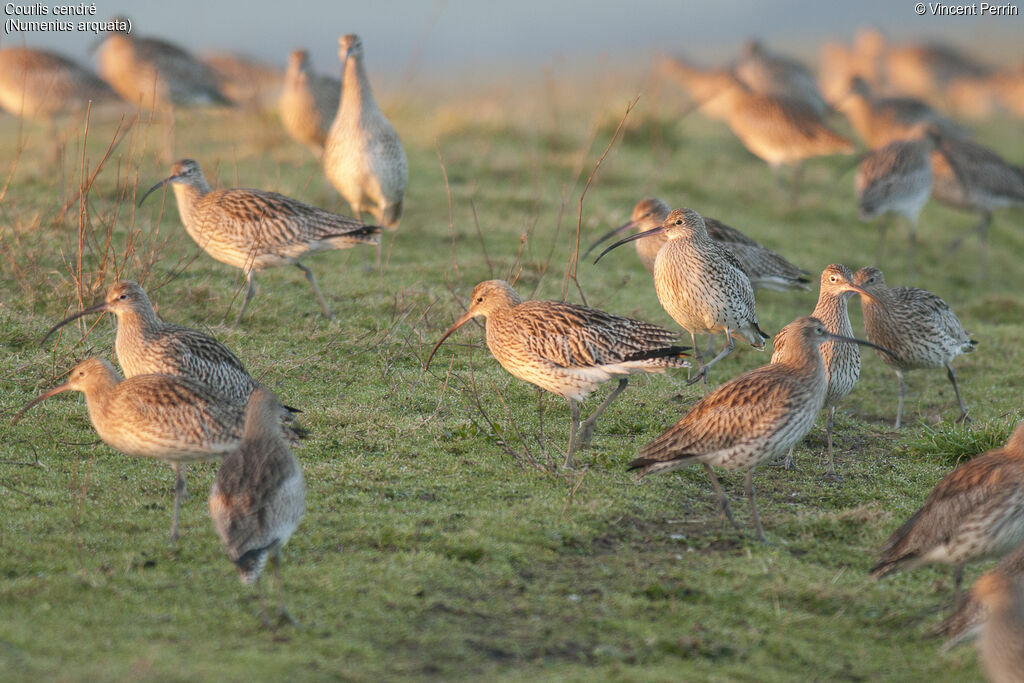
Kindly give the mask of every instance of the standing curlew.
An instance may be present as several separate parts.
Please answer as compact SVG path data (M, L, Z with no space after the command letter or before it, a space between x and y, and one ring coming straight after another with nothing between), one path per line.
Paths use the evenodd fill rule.
M327 177L351 207L357 219L365 212L371 213L379 224L390 229L396 228L401 217L408 176L408 167L404 150L394 128L378 107L371 88L363 60L363 46L358 36L350 33L339 38L339 54L343 63L343 95L326 140L323 163Z
M942 650L949 649L961 643L975 638L988 617L988 608L981 598L977 589L977 581L964 597L953 613L934 629L934 633L947 637ZM1024 581L1024 544L1004 557L992 572L1004 576L1008 581Z
M277 416L282 409L272 394L263 388L252 393L246 413L241 444L223 457L210 493L208 505L213 525L223 544L229 558L236 567L244 584L256 583L259 596L263 621L269 625L263 598L260 577L268 559L272 561L277 578L278 592L282 591L280 572L280 553L300 522L304 512L305 491L301 467L283 439L277 425ZM284 606L282 597L278 616L294 623Z
M909 239L912 249L916 244L916 227L919 215L932 192L933 177L931 156L933 145L931 138L925 136L919 139L894 141L865 155L858 166L855 178L855 188L859 216L862 221L868 221L880 216L879 231L879 260L883 251L889 213L896 213L905 216L911 227Z
M229 106L233 104L219 89L215 75L209 67L180 47L159 39L136 37L128 20L122 17L116 17L107 23L117 28L109 32L98 49L97 56L100 74L123 99L144 109L169 110L176 106L197 106L210 105Z
M206 386L184 378L167 375L140 375L123 381L108 361L94 357L81 362L72 369L68 381L44 393L25 406L13 419L16 423L27 410L53 395L70 390L84 393L91 423L104 443L125 455L158 459L170 463L176 474L176 493L170 539L173 543L177 538L180 505L186 490L184 464L217 458L238 446L243 431L244 409L226 402Z
M754 290L763 289L778 291L809 289L806 273L780 255L757 242L738 230L713 218L704 216L708 236L730 252L749 279ZM590 246L584 256L588 255L598 245L618 233L634 228L640 233L661 226L670 212L670 207L660 199L653 198L640 201L635 205L629 222L605 234ZM645 268L653 275L655 262L658 252L668 239L663 232L652 237L635 242L637 252Z
M835 411L838 404L851 392L859 378L860 368L860 349L850 344L825 341L819 349L824 364L827 382L827 388L824 407L829 410L826 427L827 447L829 466L825 476L835 479L839 478L834 466L832 439ZM811 316L822 322L828 332L852 339L853 332L848 313L848 300L852 295L871 296L867 291L853 283L853 273L843 264L831 264L822 271L818 299ZM773 348L772 362L789 352L777 344ZM792 446L783 465L788 469L793 467L793 451Z
M250 189L211 190L196 160L186 159L178 162L172 167L172 174L149 189L139 202L140 206L148 195L168 183L172 184L182 222L192 239L214 259L245 271L248 286L245 298L235 322L236 327L255 293L254 272L269 267L293 264L305 273L326 317L331 318L330 310L310 269L297 260L309 252L348 248L358 244L379 244L379 227L364 224L354 219L335 214L274 192Z
M692 65L679 57L662 56L658 60L658 67L660 71L686 89L703 115L713 120L726 121L729 115L729 110L717 96L734 85L734 78L729 71L722 69L703 69Z
M837 102L837 109L845 114L851 125L864 142L872 149L879 149L895 141L912 139L920 136L920 130L928 125L948 136L963 137L967 131L922 101L907 97L896 97L874 98L867 83L859 76L850 80L848 94Z
M341 95L341 83L336 78L315 74L307 50L296 50L291 53L279 102L279 113L284 128L292 139L310 148L318 157L322 155L327 134L336 115Z
M49 121L51 128L55 130L53 119L54 115L62 112L85 109L90 101L101 102L118 100L117 96L108 84L84 68L64 57L49 51L17 47L0 48L0 106L15 116L31 119L44 118Z
M654 472L674 470L698 462L703 463L716 493L720 505L730 522L738 529L726 497L711 466L717 466L727 470L746 470L745 489L750 503L753 522L758 538L765 539L754 498L752 477L756 467L779 457L808 433L824 403L827 392L827 377L818 346L829 340L872 345L867 342L831 334L819 320L803 316L782 329L776 337L775 347L786 350L773 356L771 363L747 372L722 385L703 398L679 421L643 448L638 457L629 464L629 469L637 471L638 478Z
M656 293L665 311L684 329L690 332L695 354L701 365L699 376L691 379L691 383L701 378L706 390L708 369L731 352L735 346L733 332L740 334L756 349L763 350L768 336L758 326L753 291L750 280L728 250L709 237L703 218L693 209L675 209L670 212L661 226L621 239L605 249L594 262L616 247L631 241L662 234L669 238L658 252L653 273ZM721 334L726 335L726 344L721 352L705 365L696 345L696 333Z
M735 76L753 92L766 95L785 97L804 103L821 116L829 109L810 70L798 61L772 52L757 40L748 42L744 47L740 58L734 68Z
M212 70L218 87L229 100L256 111L268 111L276 101L283 84L283 75L279 68L242 54L216 51L203 53L201 57L203 63Z
M148 374L159 374L179 376L207 386L233 405L246 406L253 391L261 386L246 370L241 360L226 346L212 337L196 330L162 321L158 318L151 302L143 288L133 281L122 281L114 284L109 290L104 301L70 316L50 329L41 343L45 342L57 329L83 316L104 311L113 313L118 320L115 347L118 361L127 378ZM281 417L286 420L292 419L293 409L283 408ZM289 438L295 435L286 431Z
M685 357L690 348L673 345L679 336L659 326L611 314L588 307L561 301L524 301L507 282L499 280L480 282L472 291L470 307L441 337L427 358L426 367L443 341L465 323L482 314L486 319L486 339L489 350L502 367L514 376L567 399L571 413L571 428L564 467L571 467L573 453L577 446L586 447L591 440L597 418L626 387L629 375L644 372L661 372L670 367L689 367ZM601 383L614 377L619 379L618 386L581 426L579 403Z
M871 297L860 297L867 339L892 351L892 356L879 354L883 361L896 371L900 389L895 427L899 430L906 388L902 374L908 370L945 367L961 411L958 423L968 421L968 411L961 397L951 361L960 354L974 351L977 342L971 340L946 302L931 292L913 287L887 288L882 271L874 267L863 267L854 274L854 283L868 292Z
M1024 543L1024 423L1019 423L1004 447L991 450L962 464L937 483L921 508L886 540L878 562L870 572L878 579L898 569L939 562L954 565L956 603L958 603L964 565L971 560L1002 555Z

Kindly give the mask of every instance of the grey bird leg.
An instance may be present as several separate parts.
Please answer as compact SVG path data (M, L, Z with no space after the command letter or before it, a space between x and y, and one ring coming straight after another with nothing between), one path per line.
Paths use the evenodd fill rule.
M695 358L697 362L698 371L703 368L703 355L697 345L696 340L695 333L690 330L691 338L691 344ZM688 368L688 380L692 379L692 368ZM691 382L687 381L689 385Z
M619 380L618 385L598 408L583 422L580 430L579 443L579 447L584 448L588 447L593 437L594 430L597 419L603 412L626 387L628 383L628 378L623 378Z
M179 515L182 500L187 496L186 469L186 464L177 462L172 464L173 471L175 472L175 498L170 539L171 544L177 541L179 533Z
M900 388L899 393L897 415L895 425L895 429L899 429L901 425L901 418L906 390L906 385L901 371L897 370L896 372Z
M754 492L752 484L752 478L754 471L753 467L747 471L745 479L745 488L751 509L752 518L758 538L763 543L768 543L763 531L754 497Z
M286 623L297 628L299 624L288 611L284 603L284 592L283 581L280 569L280 549L271 556L277 588L280 598L278 613L278 625Z
M300 262L296 261L295 264L299 269L303 271L313 290L320 304L326 318L331 319L333 317L327 304L316 282L315 277L310 269L301 264Z
M992 216L991 212L985 211L976 228L979 236L980 246L979 271L979 280L984 280L987 274L988 248L988 230L991 222Z
M964 564L957 564L954 573L955 590L954 597L954 609L958 608L961 602L961 591L964 568Z
M246 294L244 298L242 306L234 323L233 327L237 328L240 323L250 301L253 297L255 293L255 288L253 271L251 268L246 275L248 286Z
M275 627L268 617L263 592L261 578L256 578L256 587L260 610L259 616L264 627L270 630L275 630Z
M834 465L832 437L834 424L835 406L830 406L826 426L827 451L829 460L829 464L827 472L822 477L841 481L842 477L836 472Z
M804 167L803 161L797 163L792 176L792 182L790 190L790 201L791 207L795 208L797 204L800 189L802 182Z
M709 363L702 365L700 377L704 381L705 393L707 389L707 380L708 370L720 360L731 353L735 347L735 342L731 334L731 330L727 328L725 333L727 341L726 345L720 353L712 359ZM690 384L695 383L698 378L693 378L687 382Z
M544 437L543 426L543 390L539 387L537 387L538 405L538 418L539 422L540 438L542 444Z
M885 251L885 243L889 220L889 214L884 214L878 224L878 243L876 248L877 254L876 258L880 267L883 264Z
M788 470L796 471L797 468L795 467L793 455L795 447L791 447L787 455L782 464L783 469Z
M972 421L968 414L968 410L965 405L962 399L959 391L955 373L951 365L947 363L946 366L948 376L953 386L954 390L961 412L961 414L957 421L958 424L968 423Z
M570 405L571 417L571 426L569 442L566 458L562 468L573 469L572 458L576 445L576 437L579 427L579 423L580 411L578 403L572 399L567 399Z
M722 511L734 528L742 534L744 532L736 522L732 514L730 505L728 499L721 487L712 467L708 464L704 462L704 466L715 491L718 502Z
M714 340L714 335L709 333L708 336L708 344L706 349L703 355L714 355L714 348L713 344Z

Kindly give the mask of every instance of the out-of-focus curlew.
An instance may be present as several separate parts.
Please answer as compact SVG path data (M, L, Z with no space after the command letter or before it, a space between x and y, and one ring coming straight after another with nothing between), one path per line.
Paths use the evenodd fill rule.
M868 84L859 77L854 77L849 84L849 93L838 101L837 108L845 114L851 125L857 133L871 149L879 149L893 142L921 137L923 128L929 126L946 136L965 137L967 131L922 101L908 97L873 97Z
M860 220L868 221L881 217L879 224L879 259L881 259L890 214L895 213L904 216L910 224L909 238L912 250L916 245L916 228L919 215L932 192L933 176L932 152L933 144L930 138L926 135L918 139L894 141L881 148L868 152L859 163L855 178L855 190Z
M568 400L571 413L571 426L565 466L571 468L574 449L589 445L597 418L627 386L629 374L661 372L670 367L688 367L688 348L676 345L677 335L659 326L607 313L590 307L559 301L524 301L507 282L492 280L479 283L473 290L468 310L441 337L427 358L426 367L443 341L457 329L477 316L485 316L487 345L495 359L512 375ZM581 426L579 403L602 383L613 378L618 378L618 386Z
M364 224L357 220L329 212L274 192L240 188L211 190L197 161L185 158L173 166L171 175L150 188L140 201L139 205L154 191L166 184L172 184L181 219L188 233L201 248L217 260L243 270L249 286L234 325L239 323L255 291L254 273L268 267L293 264L304 272L326 317L331 318L330 309L317 284L313 272L298 260L306 254L317 251L349 248L357 244L379 244L379 227Z
M84 68L65 57L49 51L17 47L0 48L0 107L17 116L29 119L44 118L54 127L53 116L59 113L85 109L90 101L100 103L118 100L117 95L108 84Z
M231 101L254 110L263 111L271 108L278 98L283 85L283 75L280 69L248 56L224 52L207 52L202 55L201 60L212 70L221 91Z
M766 95L783 97L802 102L821 115L827 111L828 107L810 70L797 60L772 52L759 42L755 40L747 43L744 47L740 58L734 67L735 75L753 92Z
M974 639L988 618L988 608L975 592L976 587L972 586L954 612L934 629L934 633L945 637L944 650L949 649L961 643ZM1024 580L1024 544L1004 557L991 572L1000 574L1013 581Z
M315 73L306 50L296 50L291 53L279 102L279 112L283 126L292 139L310 148L318 157L322 155L327 134L335 118L341 96L341 82L337 79Z

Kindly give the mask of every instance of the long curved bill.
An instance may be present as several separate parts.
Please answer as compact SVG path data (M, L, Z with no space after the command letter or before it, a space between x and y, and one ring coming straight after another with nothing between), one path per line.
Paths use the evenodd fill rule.
M57 330L67 324L79 318L89 314L107 310L107 306L106 302L102 302L91 307L85 309L63 320L51 328L40 341L40 346L46 343L47 339Z
M428 370L432 359L440 345L455 331L460 327L478 315L471 311L467 311L448 329L435 345L431 351L424 366L424 370Z
M36 405L49 398L57 394L71 389L68 383L64 383L47 391L38 397L34 399L25 406L12 418L11 423L12 425L16 424L27 411Z
M895 353L894 353L888 349L865 340L836 334L828 333L828 337L830 340L848 343L853 343L873 348L890 356L894 359L899 360Z
M164 179L157 183L148 190L139 201L137 206L140 207L146 198L155 191L170 182L180 177L176 175L172 175Z
M884 308L884 304L873 295L861 286L851 283L845 283L843 289L847 291L855 293L867 298L880 305Z
M626 237L614 243L605 249L601 253L594 261L594 265L606 254L612 250L624 244L653 235L659 234L665 231L664 226L658 226L658 227Z
M583 256L585 258L600 244L610 238L619 233L631 228L636 224L632 220L610 231L603 235L589 246Z

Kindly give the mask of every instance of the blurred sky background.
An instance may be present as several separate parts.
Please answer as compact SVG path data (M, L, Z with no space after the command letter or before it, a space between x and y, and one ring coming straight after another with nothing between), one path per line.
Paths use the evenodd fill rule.
M129 3L99 0L95 20L123 14L132 18L134 34L163 37L197 52L216 50L237 52L283 66L292 48L307 47L318 70L338 74L337 37L352 31L362 36L371 74L382 79L483 78L492 68L504 73L528 72L552 66L565 71L590 67L625 69L646 66L658 52L675 52L708 64L729 59L745 39L756 36L772 47L813 61L819 42L828 38L850 39L857 27L870 23L882 29L891 41L927 38L949 40L990 61L1019 62L1024 56L1024 12L1015 17L957 17L917 16L912 0L869 0L862 2L728 0L717 2L686 0L532 0L485 2L477 0L375 0L368 2L321 0L289 2L262 0L214 2L205 0ZM96 34L78 32L3 34L0 44L50 48L92 64L88 49Z

